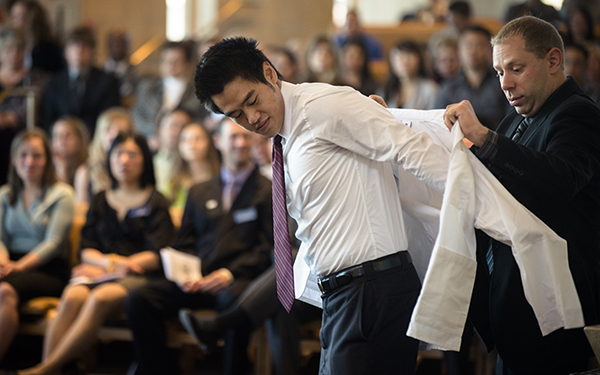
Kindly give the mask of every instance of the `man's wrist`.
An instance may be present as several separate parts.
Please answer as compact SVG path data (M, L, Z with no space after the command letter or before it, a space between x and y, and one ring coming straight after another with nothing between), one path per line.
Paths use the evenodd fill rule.
M498 134L494 131L488 130L485 140L480 147L475 148L475 154L481 159L488 159L486 160L492 159L496 154L497 150L497 146Z

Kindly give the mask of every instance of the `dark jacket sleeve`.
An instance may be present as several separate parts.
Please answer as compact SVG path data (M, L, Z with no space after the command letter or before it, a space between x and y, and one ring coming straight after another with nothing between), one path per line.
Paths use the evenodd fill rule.
M546 133L544 137L536 136L535 145L530 144L526 146L514 142L509 138L499 134L497 152L493 160L484 161L490 169L510 191L512 186L520 187L531 192L543 192L545 198L567 201L571 199L584 187L588 184L600 166L600 126L592 120L600 117L598 108L589 105L578 103L573 103L557 114L548 125L537 131Z
M104 191L95 195L92 199L86 217L86 221L81 231L80 247L80 251L87 248L96 249L102 251L102 247L98 234L98 228L102 220L103 213L101 211L102 203L104 199Z
M271 263L273 248L273 224L271 187L269 182L260 175L259 182L259 186L256 197L257 201L256 210L257 208L259 230L256 234L256 242L248 251L241 254L233 260L227 268L233 274L235 278L254 278L264 271Z
M170 246L173 240L175 232L169 211L169 205L167 200L159 192L155 191L152 197L152 213L148 219L147 228L145 249L158 252L162 247Z

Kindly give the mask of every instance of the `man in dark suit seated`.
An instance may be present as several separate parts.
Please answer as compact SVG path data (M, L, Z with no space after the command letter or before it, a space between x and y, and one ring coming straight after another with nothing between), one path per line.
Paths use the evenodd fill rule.
M259 173L259 169L251 162L250 154L251 134L228 119L223 119L215 136L215 144L222 154L223 164L221 174L210 181L193 186L190 190L175 248L183 251L194 252L202 261L202 272L204 277L199 281L182 286L167 280L158 280L131 293L126 302L129 323L134 335L134 348L138 363L137 374L177 374L174 360L165 358L166 346L165 319L176 316L179 308L214 308L219 312L230 306L251 282L257 276L270 265L273 242L273 231L271 183ZM248 365L246 349L250 327L243 327L226 332L225 374L243 373Z
M100 113L111 107L120 105L119 83L116 78L93 66L93 59L95 48L95 39L91 30L84 28L77 28L70 33L66 40L65 55L68 66L51 77L45 89L42 106L42 126L48 133L52 125L57 119L66 115L72 115L82 119L86 125L90 135L94 134L97 119Z
M206 109L199 104L195 95L192 77L194 64L194 50L188 42L180 42L166 41L162 47L160 63L160 76L150 76L141 78L137 84L136 93L136 101L131 110L132 117L139 132L148 139L151 149L155 149L157 145L157 127L164 117L176 109L181 109L189 113L193 120L203 120L207 115Z
M500 123L496 132L485 127L478 121L470 103L465 101L449 106L443 118L450 128L457 120L465 136L475 145L471 149L513 196L567 242L569 267L578 293L586 325L599 324L600 238L600 108L583 92L572 78L565 76L563 68L564 47L561 37L551 24L529 15L510 22L492 39L494 68L498 74L502 89L514 110ZM497 241L478 237L478 270L471 305L470 318L489 349L495 345L499 354L497 374L566 374L586 370L589 359L593 354L582 329L559 329L543 337L533 309L524 296L524 282L534 286L537 280L523 279L510 247Z

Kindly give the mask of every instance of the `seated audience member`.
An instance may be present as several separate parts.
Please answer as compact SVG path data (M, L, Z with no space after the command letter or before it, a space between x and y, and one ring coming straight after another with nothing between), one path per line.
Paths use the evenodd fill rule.
M588 58L588 62L586 71L586 75L588 86L588 93L593 100L598 104L600 104L600 42L595 42L590 44L588 50L589 54Z
M564 61L564 67L565 75L573 77L575 81L584 91L588 92L586 72L588 56L588 51L584 46L577 44L566 42L564 46L565 50Z
M370 71L366 51L362 41L356 38L347 38L341 48L340 65L341 79L344 84L352 87L359 91L366 96L377 93L377 84L372 77Z
M10 25L20 30L24 33L26 40L26 66L34 71L40 70L45 73L52 74L64 68L65 62L62 49L55 41L45 9L37 0L19 0L14 2L10 9Z
M563 0L560 10L560 14L564 17L564 16L568 16L569 12L573 9L580 6L584 6L587 8L595 23L600 23L600 0Z
M593 17L587 6L579 5L570 9L567 16L567 32L564 38L565 42L570 44L572 43L581 45L585 45L585 43L595 41L595 27Z
M460 61L458 53L458 41L454 38L447 38L441 40L435 47L433 53L433 58L434 72L437 80L441 83L456 76L456 75L460 73Z
M170 196L170 184L173 173L174 164L178 154L179 138L183 126L191 122L191 118L189 114L182 110L175 110L168 115L162 118L158 130L160 148L153 158L153 162L155 170L156 182L157 190L166 196Z
M108 153L109 174L112 182L112 188L94 196L87 215L86 225L82 228L80 251L81 263L72 270L73 281L63 293L56 317L49 326L45 338L42 363L18 373L24 375L57 373L66 364L76 359L88 349L95 340L97 331L107 317L122 314L124 300L131 292L144 285L154 277L159 278L161 274L158 250L172 242L174 231L166 199L154 189L155 180L150 151L143 137L133 133L120 133L114 141Z
M289 314L284 309L277 296L275 270L274 266L268 269L248 287L232 307L213 317L195 317L190 309L182 309L179 314L181 322L188 331L196 340L201 347L210 347L215 345L218 338L229 329L237 327L252 327L253 330L266 322L276 375L293 375L299 373L299 325L321 319L322 310L306 303L296 300Z
M43 85L44 80L41 74L30 71L25 65L24 56L26 43L23 35L19 30L12 28L7 28L0 31L0 93L7 96L0 101L0 185L5 183L9 165L10 145L15 135L26 126L27 116L27 92L23 91L23 87L32 87L35 94L39 94L39 86Z
M427 77L423 53L420 47L415 43L411 41L400 41L390 50L390 67L389 76L385 85L383 95L384 98L390 108L404 108L425 110L434 108L434 103L435 97L438 91L438 85L431 79Z
M189 189L194 185L210 180L219 173L221 167L218 152L210 135L202 125L198 123L191 123L184 126L180 133L178 145L178 152L175 157L173 168L173 174L170 181L168 198L170 198L172 206L177 208L184 209Z
M252 160L259 166L261 174L270 180L272 180L272 164L271 160L272 154L272 143L271 139L263 137L257 134L254 137L251 149Z
M443 39L452 38L456 38L468 27L473 25L471 9L470 4L465 1L455 1L450 4L445 19L447 27L431 35L428 42L428 49L432 55L436 47Z
M183 251L195 253L201 260L202 273L204 277L200 280L180 285L168 280L155 280L130 294L126 303L129 323L134 335L134 349L138 365L136 375L176 374L176 360L167 357L165 319L176 317L179 308L214 308L218 311L222 311L230 306L254 279L269 266L273 244L273 233L271 183L261 175L250 159L251 134L228 119L223 119L215 136L215 143L222 154L223 162L221 173L209 181L193 186L190 190L175 248ZM224 374L239 373L246 370L247 360L246 348L250 326L227 332L224 367Z
M97 118L106 109L120 105L119 84L116 78L93 66L93 61L96 42L91 30L84 28L77 28L70 33L65 42L65 56L67 63L67 68L60 71L53 75L47 85L44 93L42 119L42 125L45 130L49 131L51 125L59 118L66 115L72 115L82 119L88 128L89 134L94 134Z
M135 94L135 90L137 78L135 74L134 68L129 61L130 36L123 30L111 30L107 36L107 45L109 57L104 64L104 71L113 75L120 80L120 94L123 99L132 98Z
M81 177L77 176L75 180L76 202L90 202L90 197L100 192L111 188L111 182L106 168L107 162L107 153L113 141L119 133L135 131L134 125L126 109L119 107L114 107L105 111L99 116L95 132L89 148L89 158L87 163L87 167L82 170Z
M59 296L68 280L69 274L69 263L68 236L74 214L73 189L66 184L57 181L54 171L49 143L43 131L39 129L20 132L14 140L11 149L12 162L10 168L8 184L0 189L0 361L4 356L19 328L18 306L38 296Z
M526 0L520 3L510 6L505 13L504 20L505 23L522 16L529 15L537 17L551 23L560 21L560 16L557 10L553 6L544 4L541 0Z
M285 81L292 83L299 83L299 72L300 74L298 63L296 57L292 51L286 48L274 48L272 52L272 57L271 61L273 65L277 70L283 76Z
M360 23L356 10L349 10L346 16L346 21L341 31L332 38L337 47L341 47L348 38L356 38L360 39L365 47L368 60L370 61L383 59L383 48L381 42L374 36L365 32Z
M76 177L80 179L85 175L85 164L88 158L89 136L84 123L76 117L67 116L59 119L52 127L51 132L51 140L54 164L58 180L74 186Z
M466 29L461 35L458 43L460 63L463 71L454 78L445 81L441 86L435 102L435 108L444 108L448 105L463 100L470 101L480 122L490 129L495 129L504 116L509 112L510 108L491 64L492 52L490 43L491 35L486 29L478 26L473 26Z
M194 93L192 76L194 60L194 51L189 44L182 42L166 42L162 48L160 64L160 77L147 77L140 80L136 92L136 101L131 110L133 119L139 132L148 139L151 149L156 150L158 146L156 135L157 125L165 115L177 108L183 109L190 114L192 118L203 119L207 113L203 106L199 105Z
M307 49L305 56L306 60L306 78L302 81L311 82L321 82L336 85L342 84L342 81L339 75L335 47L327 37L323 36L319 36L313 40Z

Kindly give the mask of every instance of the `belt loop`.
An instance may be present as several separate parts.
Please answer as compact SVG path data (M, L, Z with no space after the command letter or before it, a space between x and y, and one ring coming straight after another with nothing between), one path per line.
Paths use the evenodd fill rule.
M337 278L336 280L336 275L332 275L331 277L328 277L329 284L332 290L337 289L338 287Z
M372 280L376 278L376 273L373 266L373 262L371 261L363 263L363 269L367 280Z

